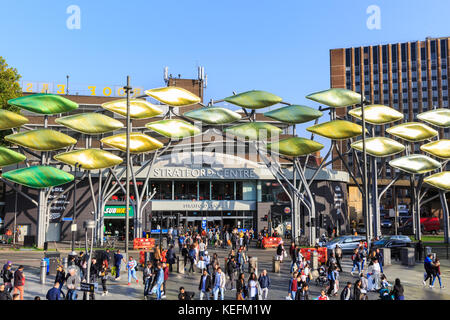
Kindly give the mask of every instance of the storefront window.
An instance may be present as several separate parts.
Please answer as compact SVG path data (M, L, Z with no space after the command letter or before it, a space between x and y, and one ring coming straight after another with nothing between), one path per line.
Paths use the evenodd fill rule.
M276 182L268 181L263 181L262 184L262 201L265 202L280 202L289 201L289 198L280 184Z
M158 182L152 181L150 184L150 188L149 192L150 194L152 193L154 188L156 188L156 193L153 199L158 200L171 200L172 198L172 182L170 181Z
M234 198L234 182L232 181L215 181L213 182L212 183L212 200L233 200Z
M175 200L196 200L197 198L197 181L176 181L175 184Z

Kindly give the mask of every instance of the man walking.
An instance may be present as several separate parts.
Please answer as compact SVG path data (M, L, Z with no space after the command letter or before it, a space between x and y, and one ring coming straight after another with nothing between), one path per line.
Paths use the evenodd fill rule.
M47 300L62 300L60 299L61 293L60 288L60 284L59 282L55 282L54 286L47 292L46 297Z
M209 293L211 290L211 276L208 274L207 269L203 269L203 273L200 279L199 287L200 295L200 300L203 300L204 297L206 297L206 300L209 300Z
M226 270L229 277L230 283L230 290L235 290L235 276L237 268L234 257L231 257L228 261L227 263Z
M224 294L226 281L225 276L222 272L221 268L219 267L216 272L214 278L214 286L213 290L214 300L218 300L218 297L220 291L221 299L222 300L224 300Z
M66 285L68 289L67 296L69 301L70 300L76 300L77 298L77 289L79 288L80 284L80 278L76 271L76 267L72 266L68 269L69 275L66 281Z
M24 267L21 264L18 269L15 271L14 276L14 287L13 296L18 290L20 294L20 300L23 300L24 291L25 279L23 272Z
M267 300L270 284L270 279L267 273L267 270L263 270L260 276L259 277L258 281L260 285L261 291L262 300Z
M343 270L341 264L343 253L341 248L337 243L334 250L334 255L336 260L336 264L339 270L339 272L342 272Z
M144 299L147 299L149 292L151 288L152 280L153 276L152 263L149 261L148 261L146 266L143 271L143 275L144 291Z
M120 252L120 250L116 250L118 251L114 254L114 263L116 271L116 275L115 280L120 280L120 269L122 261L126 264L126 262L123 256Z

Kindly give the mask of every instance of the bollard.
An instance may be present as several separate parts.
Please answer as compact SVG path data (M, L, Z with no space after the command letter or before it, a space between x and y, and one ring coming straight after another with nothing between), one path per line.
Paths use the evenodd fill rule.
M180 274L184 274L185 272L185 270L184 259L180 259L178 256L177 263L177 272Z
M47 268L47 263L45 259L42 259L40 265L40 282L41 284L45 284L46 280Z
M272 272L276 273L280 273L280 261L275 257L273 257L272 264Z
M69 258L65 257L63 259L63 266L65 271L67 272L68 264L68 259Z
M311 254L311 270L318 270L319 268L319 256L317 251L312 251Z

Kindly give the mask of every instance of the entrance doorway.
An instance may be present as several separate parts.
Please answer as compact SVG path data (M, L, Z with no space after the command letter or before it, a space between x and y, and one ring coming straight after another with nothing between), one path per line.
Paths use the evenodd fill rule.
M119 219L115 218L109 219L105 218L104 222L105 232L104 232L106 237L109 236L117 236L120 241L124 241L125 239L126 226L125 225L125 219ZM133 220L135 219L130 218L129 221L129 239L133 239L134 235L134 225Z

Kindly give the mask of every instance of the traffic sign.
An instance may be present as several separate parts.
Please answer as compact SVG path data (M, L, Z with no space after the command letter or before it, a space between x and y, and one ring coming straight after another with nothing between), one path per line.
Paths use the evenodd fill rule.
M95 287L95 285L94 284L86 283L82 283L84 282L80 283L80 291L89 292L94 293Z

